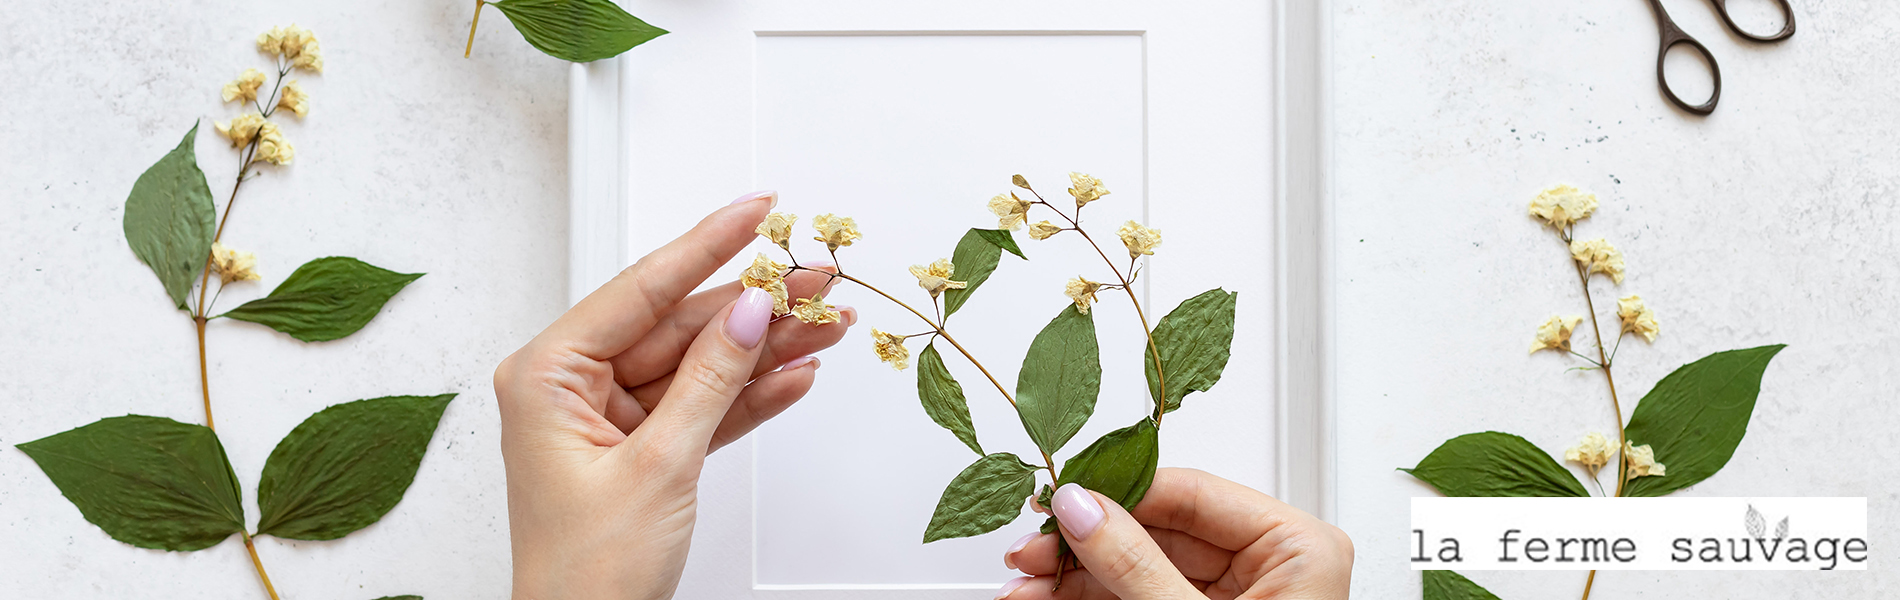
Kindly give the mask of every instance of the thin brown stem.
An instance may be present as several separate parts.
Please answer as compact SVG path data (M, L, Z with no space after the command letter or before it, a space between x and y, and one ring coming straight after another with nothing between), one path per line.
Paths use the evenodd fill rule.
M470 31L464 56L465 58L469 57L472 51L472 44L483 6L486 3L482 0L476 0L476 8L471 24Z
M1627 475L1627 457L1623 451L1627 444L1619 400L1616 390L1611 365L1606 354L1601 335L1601 330L1594 308L1594 303L1590 293L1588 273L1583 266L1572 261L1579 275L1581 288L1585 297L1595 338L1594 342L1598 355L1598 362L1607 382L1617 422L1618 443L1617 498L1622 495Z
M212 414L208 384L208 371L206 355L206 338L205 334L206 322L205 317L194 317L197 341L201 383L201 390L203 390L203 404L206 427L215 431L215 426Z
M247 551L264 587L271 600L280 600L274 588L257 553L252 537L248 532L241 532Z
M1165 385L1165 375L1158 349L1153 337L1153 332L1136 295L1131 288L1130 280L1124 276L1114 263L1086 231L1080 229L1078 224L1077 232L1093 247L1109 266L1118 279L1122 290L1126 292L1141 323L1155 368L1157 386L1160 391L1154 414L1155 423L1158 427L1166 410L1167 389Z
M1588 600L1593 586L1596 570L1591 570L1587 579L1585 588L1581 600Z

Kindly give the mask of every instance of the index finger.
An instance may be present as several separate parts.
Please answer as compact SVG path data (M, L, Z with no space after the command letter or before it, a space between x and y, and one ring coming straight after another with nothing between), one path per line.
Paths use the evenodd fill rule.
M1315 518L1266 494L1199 470L1174 468L1157 469L1153 483L1146 495L1130 514L1144 525L1180 531L1229 551L1239 551L1259 540L1269 532L1290 525L1296 526Z
M657 321L755 238L754 230L777 201L777 192L759 191L741 197L703 219L693 229L636 262L567 311L541 335L592 359L606 360L625 351L646 334Z

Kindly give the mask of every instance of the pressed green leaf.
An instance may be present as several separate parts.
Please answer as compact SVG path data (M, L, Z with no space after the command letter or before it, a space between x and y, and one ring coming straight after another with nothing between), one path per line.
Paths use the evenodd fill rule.
M400 596L388 596L376 599L377 600L423 600L423 597L416 595L402 595Z
M139 547L177 551L203 550L245 529L239 486L218 437L209 428L158 417L130 415L108 419L16 446L33 459L83 516L115 539Z
M1444 495L1454 497L1587 497L1589 493L1576 478L1549 455L1521 437L1501 432L1489 431L1460 436L1447 441L1427 456L1414 469L1400 469L1435 487Z
M550 56L573 62L588 62L613 57L668 32L645 22L624 11L611 0L500 0L491 4L502 11L530 44Z
M1010 233L1004 230L986 230L972 228L962 237L953 252L951 260L955 267L951 279L967 283L965 288L944 291L944 307L946 317L955 313L990 276L997 267L1003 250L1007 250L1020 257L1024 256Z
M196 162L194 137L199 127L195 124L178 145L143 173L136 181L126 201L123 225L125 236L135 255L155 272L177 308L186 309L186 296L206 264L215 233L215 209L206 179Z
M445 408L456 394L433 396L395 396L344 403L321 410L293 429L273 450L263 470L258 492L260 516L257 533L290 539L333 540L377 521L400 501L412 481Z
M1786 345L1770 345L1756 348L1718 352L1679 368L1660 381L1638 404L1624 433L1633 446L1650 445L1658 462L1666 466L1666 475L1640 477L1626 483L1624 495L1642 497L1661 496L1705 480L1725 466L1744 437L1760 391L1760 382L1769 363Z
M1158 429L1152 420L1145 418L1136 424L1106 434L1064 463L1057 486L1074 483L1115 500L1125 508L1131 510L1139 503L1153 482L1158 463Z
M997 453L984 456L958 474L944 491L924 535L924 543L944 539L974 536L993 531L1014 520L1020 513L1025 500L1034 490L1034 466L1026 464L1013 454Z
M1036 336L1028 350L1018 377L1016 409L1031 438L1045 454L1054 455L1078 432L1092 413L1100 390L1101 374L1098 345L1092 316L1079 313L1071 303Z
M313 260L301 266L266 297L253 300L219 316L262 324L306 342L328 341L348 336L363 328L394 295L424 274L395 273L349 257L329 257Z
M1470 580L1452 571L1446 570L1428 570L1422 571L1423 600L1500 600L1496 596Z
M980 456L985 454L977 440L963 390L960 385L949 373L933 343L929 345L920 353L917 365L919 397L926 412L934 422L949 430Z
M1206 391L1218 382L1229 360L1233 336L1237 294L1216 288L1184 301L1173 311L1161 319L1152 334L1163 365L1167 388L1165 406L1167 411L1178 409L1184 396L1194 391ZM1148 348L1143 347L1143 359L1149 391L1154 399L1161 400L1161 392L1154 359Z
M1039 528L1039 533L1046 534L1054 533L1058 530L1059 522L1055 516L1048 516Z

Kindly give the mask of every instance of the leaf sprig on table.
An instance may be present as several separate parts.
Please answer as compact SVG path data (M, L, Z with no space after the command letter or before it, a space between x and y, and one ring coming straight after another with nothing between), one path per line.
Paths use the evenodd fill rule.
M572 62L583 63L614 57L632 48L668 33L628 13L611 0L476 0L464 57L470 55L483 7L492 5L504 14L528 43L549 56Z
M395 294L423 275L392 272L349 257L318 258L301 265L272 292L217 315L214 310L225 288L263 279L256 254L224 246L225 227L244 182L291 164L296 154L274 117L285 109L301 118L308 114L310 98L292 72L322 73L323 59L318 39L308 30L294 25L274 28L256 37L257 49L272 59L276 82L266 92L267 73L248 68L220 91L223 101L238 103L240 114L215 126L235 152L239 168L221 217L195 153L197 126L136 180L126 201L124 233L134 255L153 269L168 300L195 324L204 425L190 424L159 416L117 416L19 445L83 516L114 539L139 547L189 552L215 546L235 534L240 536L267 595L279 598L253 542L254 534L301 540L335 540L376 522L398 504L417 473L427 446L454 394L385 397L342 403L313 414L281 440L265 462L257 495L261 515L254 533L247 528L240 487L214 423L207 354L207 323L220 317L260 324L307 343L341 339L362 330ZM419 596L390 596L383 600L420 600Z

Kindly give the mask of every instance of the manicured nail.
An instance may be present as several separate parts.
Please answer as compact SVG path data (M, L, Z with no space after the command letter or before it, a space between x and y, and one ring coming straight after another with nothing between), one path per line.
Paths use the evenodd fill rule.
M1025 535L1011 545L1006 551L1004 557L1004 563L1007 569L1016 569L1017 567L1013 559L1014 554L1024 549L1029 542L1039 536L1040 532L1033 532Z
M1064 527L1079 540L1084 540L1098 530L1106 517L1104 509L1096 500L1091 493L1077 484L1069 483L1056 490L1052 503L1052 509Z
M1018 588L1028 582L1032 578L1024 576L1025 577L1018 577L1007 582L1001 588L993 600L1003 600L1007 598Z
M1026 505L1030 511L1042 514L1049 514L1049 510L1043 507L1037 500L1038 496L1036 495L1027 496Z
M800 266L813 269L823 269L835 267L835 262L828 260L814 260L801 263Z
M776 191L768 190L763 190L744 195L734 200L730 204L735 205L763 198L770 199L771 206L775 207L778 200L778 196Z
M760 288L747 287L731 310L725 324L725 329L730 338L742 348L750 349L757 346L763 337L772 315L774 301L770 294Z
M849 327L857 322L858 314L854 307L841 305L833 307L842 315L843 324Z
M819 360L812 356L805 356L793 360L781 366L780 371L789 371L803 367L809 364L815 369L819 366Z

